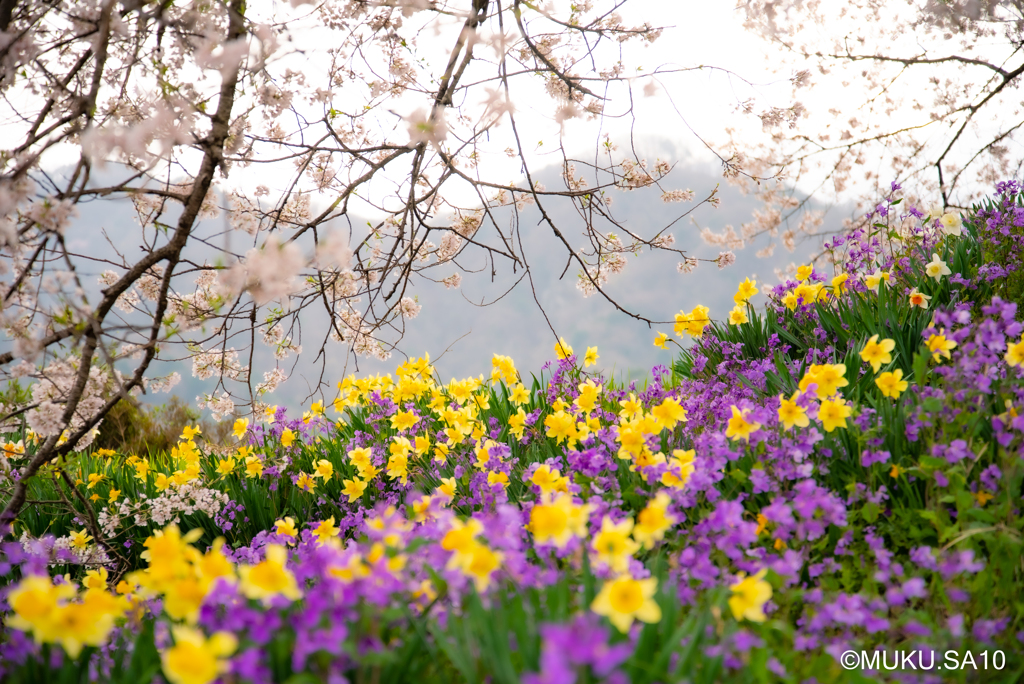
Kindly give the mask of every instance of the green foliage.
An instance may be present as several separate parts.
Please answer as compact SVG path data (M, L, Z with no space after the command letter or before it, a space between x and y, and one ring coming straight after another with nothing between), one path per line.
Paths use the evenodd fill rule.
M148 405L129 399L119 401L105 417L95 442L96 448L113 450L123 454L153 455L171 451L186 425L199 425L208 441L214 444L225 443L230 432L230 421L215 423L202 417L200 412L184 403L179 397L173 395L167 403L155 406Z

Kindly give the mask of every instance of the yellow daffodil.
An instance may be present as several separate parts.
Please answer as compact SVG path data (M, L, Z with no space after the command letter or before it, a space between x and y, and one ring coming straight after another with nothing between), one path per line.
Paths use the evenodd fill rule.
M690 476L694 471L695 450L691 449L689 450L674 450L672 456L668 461L669 470L664 473L661 478L661 484L677 489L684 488Z
M950 359L952 350L957 347L957 343L949 339L945 336L945 330L943 329L937 334L932 334L927 338L926 343L930 352L932 352L932 360L938 362L942 357Z
M295 525L294 519L290 517L286 517L281 520L277 520L274 524L276 536L282 536L289 537L291 541L295 541L298 535L298 531Z
M4 457L10 459L19 457L25 454L24 440L20 440L17 442L9 441L3 444L2 449Z
M586 382L578 385L579 394L574 402L579 411L586 413L593 411L597 404L602 389L602 385L595 384L592 380L588 379Z
M334 515L317 524L312 531L317 540L318 546L327 543L339 535L341 531L336 527Z
M530 478L530 482L540 488L542 495L553 493L561 480L561 475L558 469L554 469L546 464L540 464Z
M430 508L434 500L432 496L426 495L422 495L412 502L413 519L417 522L422 522L426 521L428 517L431 517Z
M504 559L504 553L494 551L485 545L474 542L461 556L462 561L458 567L469 577L473 580L476 590L481 593L485 592L492 581L494 572L499 568Z
M524 410L520 407L515 414L511 415L509 419L509 432L521 441L526 427L526 421L527 415Z
M839 295L843 294L847 289L847 283L849 279L849 275L845 273L841 273L833 278L831 282L834 294Z
M233 472L236 465L236 462L234 458L229 456L225 459L218 459L217 471L221 476L225 476L229 475Z
M311 475L305 472L300 472L297 477L295 483L298 488L308 492L312 491L315 486L315 480Z
M342 494L348 497L348 502L351 503L361 498L367 487L367 482L358 478L343 480Z
M372 453L371 449L363 447L351 450L347 452L350 463L358 468L370 464Z
M595 561L606 564L613 572L624 572L628 569L629 559L641 548L639 544L630 537L635 522L629 518L615 524L609 516L604 516L601 529L594 537L592 544Z
M510 401L518 406L521 406L529 403L530 397L529 391L521 383L517 383L510 394L509 399Z
M657 578L637 580L626 573L612 580L606 581L592 603L591 608L595 613L606 617L622 633L628 632L635 619L650 624L659 622L662 617L661 609L654 599L657 591Z
M325 459L321 459L316 462L313 474L314 477L320 478L325 481L330 480L333 476L334 471L333 464L329 461Z
M891 339L878 340L879 335L875 334L866 342L863 348L859 353L861 358L872 366L873 371L877 373L882 365L892 362L892 357L891 353L895 346L895 341Z
M819 298L819 294L822 290L822 284L818 283L814 284L806 282L797 286L793 291L794 294L802 304L811 304Z
M498 445L492 440L488 439L474 449L476 460L475 458L474 466L482 470L486 470L491 462L491 450Z
M805 392L811 383L817 385L816 396L820 399L824 399L837 393L839 388L848 386L849 382L845 377L846 369L845 364L813 364L806 372L799 384L798 391Z
M641 402L637 400L635 394L631 392L627 399L619 401L619 404L621 408L618 415L624 419L631 419L635 417L643 411L643 406Z
M412 442L413 450L417 456L423 457L430 449L431 443L429 436L423 435L419 435L414 438Z
M684 332L698 338L702 336L704 330L710 323L709 312L709 308L698 304L689 314L681 311L675 315L674 333L681 338Z
M91 570L87 571L85 576L82 581L82 588L89 589L101 590L106 589L109 575L106 568L101 567L97 570Z
M741 410L734 404L731 408L732 415L727 423L726 437L735 441L741 439L745 442L749 442L750 435L761 428L761 423L753 423L746 420L746 415L750 409Z
M235 421L233 426L232 433L236 438L240 439L244 437L247 431L249 422L248 419L240 418Z
M250 456L245 459L245 474L247 478L258 478L262 476L263 468L263 463L257 456Z
M59 605L52 616L55 635L52 641L59 643L70 658L77 658L85 646L99 647L105 642L114 625L115 620L123 615L127 607L127 602L122 598L102 590L91 589L85 592L80 601Z
M763 580L767 573L765 568L752 576L746 578L745 573L739 573L739 581L731 585L732 596L728 599L728 604L736 620L747 620L755 622L764 622L766 617L763 611L764 605L772 598L772 589L770 584Z
M879 287L881 283L888 283L890 280L890 274L877 269L874 273L865 277L864 279L866 287L870 290L876 293L879 291Z
M93 538L87 534L85 530L70 533L71 541L74 548L81 549L85 549Z
M1024 337L1022 337L1021 341L1013 344L1008 344L1008 349L1004 357L1005 360L1009 366L1014 367L1020 366L1024 361Z
M477 520L472 518L464 522L457 519L452 520L450 529L442 539L441 545L444 550L454 552L453 562L457 563L454 557L467 551L476 543L474 538L483 531L483 525Z
M436 492L442 499L445 503L451 503L454 499L457 489L457 483L455 478L441 478L441 483L437 488Z
M578 435L575 420L573 416L561 410L547 416L544 421L544 425L547 429L546 436L556 439L559 444L566 442L571 446L574 445Z
M437 443L434 447L433 461L438 464L445 465L447 461L447 457L450 452L449 446L444 443ZM511 418L510 420L510 426L511 424Z
M556 354L559 359L563 359L573 356L573 348L565 342L563 338L560 337L554 348Z
M358 476L368 483L374 479L382 470L371 463L358 467Z
M846 428L846 419L852 415L852 408L840 397L836 397L831 399L827 399L822 402L818 412L818 419L821 421L825 431L830 433L839 427Z
M533 535L537 544L552 544L562 549L574 536L581 538L586 535L586 527L591 505L574 505L571 495L561 494L548 502L537 503L531 510L528 528Z
M677 520L674 516L668 513L668 507L672 501L666 493L660 492L654 499L650 500L645 508L638 513L636 523L633 529L633 537L647 549L653 548L656 542L662 540L667 530L673 526Z
M739 286L737 291L734 295L733 299L735 304L740 305L747 303L755 295L760 291L756 287L756 281L752 281L747 277Z
M794 394L792 398L787 399L781 394L779 395L780 405L778 412L778 417L786 430L790 430L795 426L803 428L809 426L809 419L806 413L806 409L799 405L796 401L797 394Z
M387 463L386 473L390 479L398 479L404 486L407 482L408 472L408 457L404 454L400 452L391 455Z
M710 325L711 321L709 317L709 308L702 305L697 305L690 313L689 317L688 332L694 337L701 338L705 328Z
M172 630L174 644L162 652L161 657L164 673L170 684L208 684L230 669L226 657L232 654L237 647L237 639L227 632L218 632L207 639L200 630L176 626Z
M687 411L679 404L678 400L672 397L666 397L660 404L651 409L650 414L658 423L662 429L673 430L679 422L685 422L687 419Z
M33 633L37 642L52 642L58 637L56 619L59 608L65 601L75 596L74 586L66 583L55 585L49 577L30 575L25 577L8 593L6 600L13 614L6 617L5 622L8 626L23 631Z
M509 357L501 355L494 355L492 358L492 384L496 384L499 380L503 380L507 384L511 384L517 381L518 373L515 367L513 360Z
M392 428L399 432L407 430L415 426L419 419L413 411L397 411L390 419L390 421Z
M294 601L301 598L302 594L292 573L285 567L288 559L288 552L286 546L274 545L267 545L266 550L266 557L264 561L254 566L240 566L239 571L239 589L248 598L266 601L275 596L281 595Z
M908 382L903 379L903 372L900 368L892 371L880 374L875 380L875 383L884 396L893 399L898 399L901 393L905 391L908 387Z

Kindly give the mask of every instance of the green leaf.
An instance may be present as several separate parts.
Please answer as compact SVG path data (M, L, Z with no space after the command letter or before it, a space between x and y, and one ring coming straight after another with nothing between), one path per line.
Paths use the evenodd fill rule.
M131 660L127 671L121 682L125 684L148 684L160 669L160 661L159 654L155 646L153 620L144 620L142 628L135 642Z
M928 369L928 355L923 353L918 353L914 355L913 366L915 381L918 386L924 386L926 376Z
M739 469L733 469L729 472L729 476L741 484L745 483L748 479L748 475L743 471Z
M323 680L310 673L297 673L285 680L284 684L323 684Z

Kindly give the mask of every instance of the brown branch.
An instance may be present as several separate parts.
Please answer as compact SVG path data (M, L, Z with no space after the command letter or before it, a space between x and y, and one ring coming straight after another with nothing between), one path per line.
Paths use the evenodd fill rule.
M938 64L950 62L955 62L985 67L997 73L1005 79L1011 77L1009 72L998 66L982 60L953 55L937 58L914 57L910 58L889 57L882 55L856 55L848 52L844 55L831 54L823 55L835 59L843 59L855 62L871 60L881 62L892 62L909 66L919 64ZM805 54L806 58L824 56L819 53L815 55Z
M599 100L605 100L584 86L580 85L579 81L570 78L554 65L536 46L530 38L523 24L521 16L520 0L514 0L513 12L516 22L525 41L530 49L532 54L548 68L548 70L567 85L569 94L571 99L572 90L574 89L591 96Z
M162 323L171 276L190 235L216 171L223 159L223 145L228 136L230 117L235 98L238 73L237 69L223 79L217 111L212 119L210 132L204 144L206 150L190 196L179 219L174 236L165 246L150 253L116 283L105 290L105 296L92 316L84 334L85 342L75 383L68 395L61 423L68 425L76 411L87 383L103 322L119 296L153 265L165 259L168 263L162 283L162 293L151 329L151 345L133 377L122 389L126 392L142 384L142 378L155 354L154 342ZM25 502L28 482L44 464L71 451L76 443L104 417L120 399L119 395L109 400L60 448L56 448L57 436L50 436L23 471L12 495L0 517L0 528L14 521ZM229 12L229 41L244 36L244 0L232 0Z

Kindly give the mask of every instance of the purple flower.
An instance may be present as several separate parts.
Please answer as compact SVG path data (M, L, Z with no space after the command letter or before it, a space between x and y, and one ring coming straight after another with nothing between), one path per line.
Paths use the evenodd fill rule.
M861 465L866 468L877 463L885 463L889 461L891 457L890 451L871 451L865 450L861 456Z
M524 675L524 682L531 684L571 684L576 681L576 668L589 665L597 677L607 677L628 658L634 647L629 643L621 643L613 646L608 644L609 630L601 625L596 617L588 612L577 616L570 625L546 624L540 628L542 642L541 669L540 673Z

